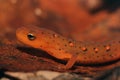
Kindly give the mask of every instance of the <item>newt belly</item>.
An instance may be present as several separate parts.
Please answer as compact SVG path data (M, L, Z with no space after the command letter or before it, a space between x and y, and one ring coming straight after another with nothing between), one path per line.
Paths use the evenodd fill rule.
M100 64L109 62L113 61L118 60L120 59L120 36L114 37L110 37L112 38L108 40L103 42L81 42L66 38L50 30L45 29L43 28L39 28L35 26L23 26L25 27L18 28L16 32L17 39L25 44L35 48L41 49L47 52L54 57L63 60L68 60L68 64L67 64L69 68L76 62L80 63L81 64Z

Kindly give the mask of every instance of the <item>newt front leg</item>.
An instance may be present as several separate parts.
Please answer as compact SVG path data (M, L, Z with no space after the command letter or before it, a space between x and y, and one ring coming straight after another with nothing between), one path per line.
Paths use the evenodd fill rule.
M74 53L68 61L66 65L64 66L60 66L57 68L66 70L72 68L73 66L76 62L78 57L78 53L75 54Z

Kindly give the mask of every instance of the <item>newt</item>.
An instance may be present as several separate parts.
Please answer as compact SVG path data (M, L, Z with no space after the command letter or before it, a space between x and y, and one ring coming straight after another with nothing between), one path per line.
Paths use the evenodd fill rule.
M56 33L56 32L43 28L42 28L35 26L25 26L18 28L16 31L16 36L19 41L34 48L40 49L45 51L52 56L56 58L61 60L68 61L66 65L63 67L66 69L70 69L75 63L95 65L93 64L101 64L111 62L120 59L120 39L119 37L115 37L103 42L92 42L76 41L72 39L69 39L61 35Z

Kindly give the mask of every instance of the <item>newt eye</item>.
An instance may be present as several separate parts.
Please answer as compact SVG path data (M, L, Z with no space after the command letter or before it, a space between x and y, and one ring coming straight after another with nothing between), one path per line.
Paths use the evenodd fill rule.
M35 34L30 33L29 32L27 36L29 40L35 40L37 38L33 35Z

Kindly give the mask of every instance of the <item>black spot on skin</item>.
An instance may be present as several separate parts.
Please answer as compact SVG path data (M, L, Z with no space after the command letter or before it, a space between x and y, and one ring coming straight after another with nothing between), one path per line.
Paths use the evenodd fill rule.
M111 49L107 49L106 52L109 52L110 50Z
M109 44L109 46L112 46L112 44Z
M98 53L98 51L95 51L95 53Z
M103 47L106 47L106 45L103 45Z
M96 57L99 58L99 56Z
M94 56L94 54L91 55Z
M39 46L42 47L42 45Z
M41 34L44 34L44 32L41 32Z
M75 54L78 55L80 53L78 52Z
M120 41L117 42L120 43Z
M65 46L67 46L66 43Z
M57 43L57 45L60 45L60 43Z
M87 49L83 51L87 52L89 50Z
M51 34L49 32L46 34Z
M62 49L59 49L60 52Z
M68 53L68 51L65 51L65 53Z
M72 43L70 40L68 43Z
M76 48L77 48L77 46L73 46Z
M53 39L53 42L55 42L55 39Z
M85 56L84 59L87 59Z
M48 38L51 39L51 36Z
M107 58L103 57L103 61L104 60Z
M111 54L108 56L113 57L113 55Z
M64 41L66 39L61 39Z
M49 42L45 42L48 44L49 44Z
M98 52L97 48L93 48L94 52L97 53L98 53Z

